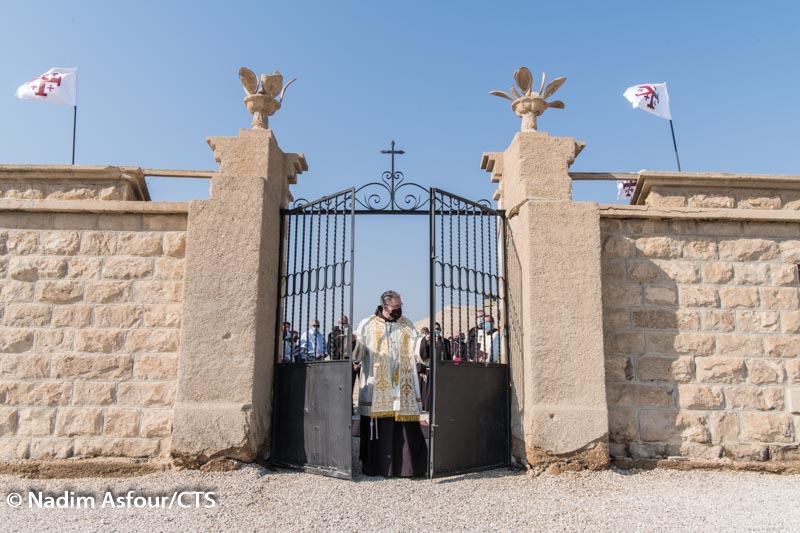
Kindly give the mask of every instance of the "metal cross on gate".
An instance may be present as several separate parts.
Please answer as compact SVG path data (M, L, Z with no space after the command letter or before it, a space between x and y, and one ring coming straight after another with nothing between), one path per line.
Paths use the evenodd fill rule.
M391 154L391 176L395 176L395 154L401 155L405 153L403 150L395 150L395 142L393 139L391 142L391 150L381 150L381 154Z

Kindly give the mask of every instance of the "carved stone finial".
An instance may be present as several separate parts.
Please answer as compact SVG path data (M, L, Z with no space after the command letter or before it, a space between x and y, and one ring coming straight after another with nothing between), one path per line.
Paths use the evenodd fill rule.
M556 78L545 87L546 76L543 72L540 92L532 92L533 77L530 70L523 66L515 71L514 76L515 81L520 90L521 94L512 86L510 90L512 97L502 91L492 90L489 94L508 99L512 102L511 106L513 111L522 118L521 131L537 131L537 117L543 114L546 109L551 108L564 109L565 105L562 101L547 102L546 99L556 92L559 87L566 81L565 77Z
M252 129L268 129L268 117L271 116L281 108L281 103L286 90L297 78L293 79L283 86L283 77L277 70L269 75L262 74L260 78L260 88L258 78L252 70L242 66L239 70L240 80L247 95L244 99L245 108L253 115Z

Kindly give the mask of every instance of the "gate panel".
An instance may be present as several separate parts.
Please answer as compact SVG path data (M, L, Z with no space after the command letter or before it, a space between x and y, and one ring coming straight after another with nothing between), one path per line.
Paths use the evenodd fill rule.
M437 364L436 391L436 417L434 475L456 473L503 466L509 463L508 450L508 421L510 416L507 399L508 387L508 366L499 364L484 365L466 364L455 364L451 361L442 361Z
M436 322L448 341L441 344L441 348L434 343L434 355L431 362L433 378L430 460L430 477L492 468L510 464L511 439L510 424L510 385L507 329L506 283L504 254L505 238L505 221L502 213L487 206L435 189L431 189L430 211L431 255L430 331L434 331ZM491 326L487 328L479 322L481 314Z
M352 400L351 327L353 279L354 188L309 203L299 200L302 205L283 212L281 259L282 271L279 283L279 300L273 411L271 463L336 477L352 478L351 432ZM319 324L318 333L311 329L312 324Z
M331 362L296 364L279 364L276 369L275 409L273 413L273 446L271 459L274 463L311 472L347 479L351 478L352 461L351 448L351 367L349 361L329 361Z

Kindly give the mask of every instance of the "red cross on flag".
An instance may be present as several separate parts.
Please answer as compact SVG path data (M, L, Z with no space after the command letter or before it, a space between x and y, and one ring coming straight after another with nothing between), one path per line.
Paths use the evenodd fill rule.
M52 68L40 76L25 83L17 89L16 96L21 99L36 100L56 104L71 106L77 106L77 68Z
M631 199L635 190L637 182L636 180L617 180L617 187L618 191L617 198L618 200L622 200Z
M633 108L639 108L647 112L671 121L671 116L669 104L669 98L666 83L659 84L647 84L637 85L630 87L624 92L623 96L632 104Z

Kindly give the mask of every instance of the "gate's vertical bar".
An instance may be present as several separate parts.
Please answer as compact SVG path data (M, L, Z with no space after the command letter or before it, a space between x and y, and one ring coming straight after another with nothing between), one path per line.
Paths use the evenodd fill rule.
M280 222L281 228L281 238L280 261L279 266L283 273L280 279L283 287L283 294L279 293L279 302L282 302L283 316L281 323L281 330L280 334L283 339L284 333L282 327L284 322L288 321L289 280L288 276L289 268L289 238L291 234L291 216L287 214L282 209ZM286 346L285 342L281 346L280 358L282 362L286 358L284 353ZM292 325L290 325L289 332L289 337L291 338ZM290 360L293 355L293 350L290 349Z
M355 190L351 188L350 193L345 195L344 211L347 212L347 199L351 198L350 217L351 221L350 230L350 293L349 312L352 316L353 297L354 253L355 221L355 203L352 199ZM341 314L344 314L345 287L347 287L346 270L347 261L345 259L347 235L347 214L343 218L342 260L342 277L341 281L342 285L341 302Z
M506 401L507 415L510 422L506 424L507 438L507 445L506 462L510 464L511 460L512 436L510 420L511 410L511 392L510 388L511 368L511 361L508 328L509 321L508 304L508 271L507 248L507 222L504 211L497 217L501 220L502 234L502 245L498 244L497 256L502 251L502 261L503 277L502 281L503 289L502 300L498 297L498 302L502 301L503 306L504 322L503 335L505 348L506 366L505 365L508 386L506 388Z
M492 301L496 303L496 308L499 316L503 313L501 305L501 292L500 285L502 277L499 271L498 257L500 244L498 221L498 216L494 215L489 221L488 236L491 255L489 262L490 278L492 297ZM498 317L498 323L502 317L502 322L506 325L506 316ZM493 239L495 246L492 246ZM500 359L502 363L502 355ZM491 238L494 234L494 239Z
M322 333L323 345L326 339L324 322L319 320L319 305L320 289L319 285L320 279L320 265L322 221L322 212L323 204L319 203L312 212L317 220L316 251L316 259L314 267L314 315L312 320L320 323L320 329ZM319 346L317 346L317 339L315 334L314 347L316 357L319 351Z
M479 297L478 291L477 276L478 272L477 259L478 237L477 228L478 217L480 216L480 211L474 206L469 206L470 218L472 222L472 227L473 245L472 249L473 253L473 267L471 275L471 279L473 296L473 300L475 304L476 314L477 319L477 310L483 310L485 306L485 303L483 299Z
M299 328L295 320L295 315L297 300L298 289L297 266L297 227L296 226L292 235L293 236L292 249L292 286L291 309L291 313L292 331L297 330L299 335ZM294 338L292 341L292 362L298 362L295 357L298 355L299 349L294 346ZM290 227L292 218L296 221L294 225L299 226L297 218L294 214L287 214ZM289 271L287 261L287 272Z
M347 359L348 364L342 364L347 373L346 383L350 384L348 388L348 393L344 395L347 399L347 404L348 422L347 427L348 435L352 436L352 422L353 402L352 397L353 393L352 372L352 333L353 301L355 280L354 275L355 226L355 188L351 188L349 192L345 197L350 199L351 234L350 235L350 294L348 322L349 326L348 334L343 340L345 348L342 357ZM352 437L347 440L350 444L350 456L349 467L350 479L352 479L353 464L352 463ZM346 333L343 328L342 334Z
M339 198L337 198L334 203L333 226L333 234L334 236L331 245L333 255L331 273L332 277L331 282L331 289L332 293L331 302L331 320L335 322L336 306L336 294L337 290L336 281L336 275L338 267L337 261L338 239L338 228L339 208Z
M483 210L479 210L478 215L480 222L480 238L481 252L480 283L480 290L479 294L481 300L482 308L485 308L488 299L490 315L493 315L492 300L490 296L487 298L485 286L485 239L484 224L485 214ZM494 361L493 343L490 343L491 347L489 360Z
M439 216L440 226L440 240L439 247L441 254L438 262L441 274L441 294L440 307L442 311L441 320L442 333L444 336L444 331L446 330L447 322L445 314L445 284L444 233L444 216ZM451 307L450 327L450 331L453 331L452 309ZM434 228L433 230L435 233L435 220L433 223ZM435 254L435 247L433 251Z
M283 304L285 300L285 296L281 296L282 292L282 288L285 284L286 268L284 264L284 248L286 244L286 240L284 235L285 227L285 220L286 216L282 210L280 216L279 232L280 238L278 288L277 292L278 298L278 308L276 314L276 322L275 327L276 335L274 364L276 364L283 361L283 352L284 344L283 340L282 314ZM273 372L273 392L275 389L274 383L275 381L275 372Z
M466 316L466 325L472 322L470 310L469 289L469 219L467 215L467 206L460 199L456 199L457 213L457 221L459 237L458 249L459 281L458 291L459 307ZM462 219L464 223L464 227L463 232L461 227ZM463 319L461 316L458 323L463 323ZM464 243L463 249L461 241L462 236ZM463 296L464 301L463 306L461 302Z
M434 473L434 454L436 419L435 412L437 388L436 383L436 371L437 367L435 349L436 344L433 335L435 316L435 263L436 257L435 244L436 188L430 188L429 221L429 238L430 252L429 275L429 330L431 334L431 342L428 347L429 348L431 372L430 381L428 385L431 390L431 400L429 409L429 435L428 458L428 477L432 480Z
M494 287L496 283L494 277L495 273L495 269L493 269L493 261L497 256L497 251L492 249L492 233L494 232L496 238L496 222L497 216L493 216L488 222L488 228L487 233L490 256L489 261L489 281L490 285L489 298L489 310L492 315L495 311L495 304L496 302L498 316L501 314L499 288L497 289L496 294ZM502 320L504 323L504 317L499 316L497 317L498 323ZM502 359L501 358L500 354L498 354L498 360ZM497 240L495 237L495 243Z
M304 273L304 277L306 277L307 286L305 288L306 310L305 334L306 336L306 359L308 362L309 333L311 329L311 303L312 293L311 289L312 283L313 244L314 226L313 207L310 212L306 211L304 214L304 219L310 217L308 237L308 266ZM310 361L314 361L314 356Z
M458 273L458 287L456 291L458 302L458 322L460 326L464 323L462 319L462 304L463 274L461 264L462 266L461 229L461 214L460 203L457 199L456 202L457 242L457 248L458 260L456 264ZM452 205L453 198L451 196L450 201L452 207ZM467 315L467 323L469 323L469 315ZM451 209L450 216L452 220L452 208Z
M449 302L451 327L454 327L455 322L454 307L455 298L454 297L454 288L455 280L454 273L453 252L452 248L453 242L452 200L452 198L448 198L449 209L448 224L448 245L449 251L448 262L448 266L450 274L450 297ZM445 264L444 233L442 233L442 242L440 247L442 255L441 262ZM444 220L444 195L442 195L441 203L442 209L441 219ZM444 319L444 300L443 298L442 309ZM459 329L461 329L462 323L459 319Z
M298 215L302 217L301 253L300 285L299 290L299 319L300 323L297 330L300 338L302 338L303 333L308 331L302 329L303 311L303 306L304 300L306 275L305 270L305 245L306 223L306 218L305 214L302 210ZM301 349L298 349L300 362L306 362L307 356L307 349L305 354ZM299 338L297 342L301 342Z
M346 197L350 199L351 234L350 237L350 294L348 322L352 328L353 305L355 278L354 280L354 259L355 237L355 200L354 202L355 189L351 188L348 196ZM351 337L346 342L348 358L351 358L352 342L352 332Z
M330 199L325 202L325 238L324 242L325 248L325 258L320 273L322 277L323 302L322 321L325 322L327 310L329 254L330 244L330 236L329 232L331 200ZM329 337L325 333L326 329L323 329L323 338L326 342L328 353L331 354L331 359L333 359L333 353L332 348L328 345ZM331 324L335 324L334 320Z

